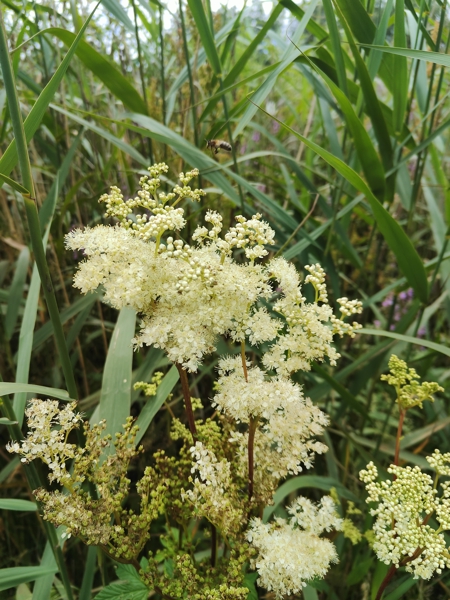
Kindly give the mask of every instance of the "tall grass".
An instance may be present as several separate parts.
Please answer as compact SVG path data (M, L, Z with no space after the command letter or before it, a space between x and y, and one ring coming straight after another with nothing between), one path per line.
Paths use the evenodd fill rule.
M394 402L379 381L392 352L407 358L423 378L438 381L446 388L449 375L450 274L448 240L450 209L447 148L450 120L448 94L448 10L446 0L430 3L412 0L322 0L273 2L267 15L258 1L240 10L228 7L211 13L209 2L180 0L170 26L165 25L167 10L157 2L113 0L88 8L76 2L26 4L5 0L0 5L5 28L1 41L0 138L1 317L2 439L20 439L26 399L34 395L79 398L80 408L95 419L106 418L113 434L130 413L138 418L141 437L149 450L161 443L164 418L158 410L172 393L174 404L182 398L176 372L156 349L133 354L128 342L134 335L136 316L130 309L119 314L101 303L101 296L80 297L70 283L78 259L65 253L62 236L73 227L98 224L104 216L96 199L114 183L131 196L136 178L150 162L168 161L171 181L179 171L196 166L208 195L202 210L219 207L231 222L236 214L260 211L277 233L277 250L299 266L319 261L326 269L334 298L345 295L364 299L363 332L339 348L343 358L336 369L318 365L301 380L309 396L329 413L332 424L325 438L330 452L317 463L315 474L293 478L281 487L270 510L282 513L285 500L304 487L313 499L319 490L336 488L344 504L351 499L365 514L359 525L364 530L371 526L357 472L371 459L383 473L393 454L396 426ZM32 599L58 597L86 599L115 578L112 565L94 551L70 540L63 554L54 529L37 518L34 506L21 503L44 478L29 467L23 471L2 449L0 479L3 514L0 590L12 599L19 584L33 590ZM336 541L341 561L323 582L305 589L306 600L362 597L373 598L388 568L377 561L366 541L354 546L341 536ZM431 447L450 452L450 418L442 399L407 421L400 459L422 466ZM448 598L450 577L445 573L431 581L418 581L405 574L384 598ZM157 368L167 371L154 405L147 402L129 384L149 377ZM232 156L210 155L204 140L221 137L232 144ZM199 394L209 396L213 363L202 369L194 384ZM188 207L192 228L198 216L198 207Z

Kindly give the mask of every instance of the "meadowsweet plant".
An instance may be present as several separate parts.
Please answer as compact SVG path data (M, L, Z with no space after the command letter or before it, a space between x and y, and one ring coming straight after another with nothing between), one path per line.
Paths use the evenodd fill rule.
M390 374L380 377L394 387L399 411L399 424L397 434L394 462L387 470L391 478L380 482L377 467L371 462L360 473L360 479L365 483L368 494L367 502L376 503L376 507L371 509L371 514L376 517L373 529L375 538L373 546L379 560L391 566L378 591L377 600L381 597L387 585L400 567L413 574L414 578L430 579L435 573L440 574L443 568L450 567L450 551L445 540L444 532L450 530L450 481L438 482L441 477L450 475L450 453L443 454L437 449L426 459L435 474L434 478L417 467L399 466L400 443L405 415L407 410L413 407L422 407L424 400L433 401L433 394L444 391L442 387L433 382L420 383L418 374L402 360L393 354L389 362Z
M35 443L34 413L41 414L46 403L30 405L30 434L23 446L12 446L28 460L40 456L52 469L70 459L75 468L56 479L67 492L37 492L47 518L88 543L100 545L116 560L133 564L148 587L165 598L214 599L246 599L249 592L246 571L257 570L260 585L280 598L300 591L308 580L323 577L337 556L333 543L321 534L344 527L331 497L324 497L318 505L300 497L288 508L289 518L263 523L260 515L282 479L312 466L315 454L325 452L327 447L316 439L328 424L327 416L315 406L291 377L294 372L310 370L312 362L328 360L332 366L340 356L333 345L333 336L353 335L360 325L344 320L363 309L359 301L339 298L340 316L335 315L329 303L323 270L319 264L307 265L304 284L313 287L315 300L308 302L303 294L300 275L284 258L268 258L275 233L259 214L236 217L236 224L225 231L221 215L209 210L189 241L181 234L186 222L181 200L198 202L205 193L190 186L198 171L179 174L180 183L169 193L160 192L161 177L169 168L163 163L150 167L135 198L126 201L116 186L100 198L115 224L72 231L66 238L67 248L85 253L73 282L84 294L103 286L105 301L115 308L132 307L141 315L140 331L132 343L162 348L179 371L188 426L173 416L171 434L175 452L156 451L136 488L142 502L136 512L125 507L129 484L125 471L136 452L134 427L129 420L115 442L115 451L102 458L102 451L111 441L101 436L102 425L85 428L87 443L82 449L67 444L67 436L58 424L58 409L45 423L45 434ZM188 374L196 372L207 356L216 351L219 336L227 337L232 351L218 360L218 377L213 398L191 399ZM163 514L167 528L159 552L145 550L152 524ZM149 384L139 384L146 394L154 394L161 380L160 375ZM101 513L102 533L94 536L90 519ZM248 350L264 344L261 360L251 359ZM203 406L210 418L198 419L195 411ZM74 414L68 418L74 428L80 418ZM83 515L77 527L70 514Z

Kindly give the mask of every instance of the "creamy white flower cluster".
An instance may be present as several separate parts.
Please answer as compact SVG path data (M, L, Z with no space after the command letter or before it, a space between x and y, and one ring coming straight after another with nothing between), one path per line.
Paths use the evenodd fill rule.
M338 559L334 545L327 539L319 538L320 534L331 529L342 530L342 521L337 514L332 497L326 496L317 507L309 499L298 497L288 510L291 516L289 521L279 518L269 524L264 523L258 518L253 518L246 538L258 550L258 556L252 562L252 567L257 569L259 576L259 584L275 594L276 598L300 593L307 581L319 577L324 577L331 563Z
M376 518L373 528L375 538L374 549L379 559L386 564L392 564L398 568L402 566L416 578L428 579L435 573L440 574L444 568L450 568L450 555L443 532L450 530L450 482L441 483L442 495L438 498L437 476L435 482L427 473L422 473L419 467L403 467L392 465L387 470L395 479L378 482L378 470L372 462L360 474L360 479L365 483L368 494L367 502L375 502L379 505L370 511ZM438 474L450 475L450 454L443 455L437 450L427 460L432 468L436 469ZM437 529L427 524L433 515L438 524Z
M316 302L308 303L301 293L301 289L299 275L294 266L280 257L268 263L267 268L272 278L279 282L279 289L282 295L274 304L274 310L284 317L286 325L276 341L264 355L263 361L266 368L275 370L281 375L287 376L298 370L308 371L312 361L321 361L328 357L331 365L335 365L340 355L332 345L334 333L354 335L354 331L362 327L357 323L345 323L342 319L349 314L362 312L362 304L358 301L353 301L351 313L347 298L342 298L337 300L346 310L339 319L333 315L332 309L327 303L327 296L324 284L325 273L319 264L304 267L310 272L305 281L314 285L316 293Z
M289 474L298 474L302 469L302 464L311 468L314 453L323 453L327 449L325 445L314 440L314 436L321 435L328 424L328 418L320 409L314 406L309 398L305 398L299 385L293 383L290 379L280 376L270 378L257 366L248 368L247 379L244 375L240 358L229 357L219 360L219 378L217 384L218 391L212 401L213 405L237 422L248 423L255 418L259 426L256 432L254 453L256 470L257 488L261 494L266 487L270 495L275 483ZM246 470L248 436L240 432L233 432L230 440L237 445L242 467Z
M66 468L66 460L73 459L80 451L77 445L68 443L67 439L70 432L82 422L82 414L75 412L76 402L69 403L60 411L58 401L31 399L25 412L29 430L27 437L21 443L15 442L7 443L7 451L23 455L21 461L27 463L38 457L50 468L48 477L50 482L56 481L64 486L71 478Z
M197 442L190 450L193 457L193 466L190 472L195 475L192 489L182 492L182 499L186 499L194 505L198 515L207 517L226 537L233 533L238 531L242 524L242 512L238 492L233 482L230 463L225 459L219 461L212 451L205 447L201 442Z
M198 227L192 237L196 247L170 237L164 242L161 236L168 231L178 231L185 226L184 210L173 206L183 198L199 199L204 192L192 189L188 184L199 172L195 170L179 176L183 186L176 186L171 194L158 193L161 173L167 171L167 165L161 164L150 168L150 177L140 179L141 189L136 198L125 202L117 187L100 199L107 204L107 215L116 217L120 223L115 227L98 226L92 229L71 231L66 237L66 246L71 249L83 249L86 259L79 266L74 283L84 294L103 285L106 301L116 308L131 306L142 314L141 331L134 343L162 347L173 362L181 363L188 370L195 372L205 355L215 350L218 336L226 335L242 343L246 338L253 346L267 341L273 344L264 359L265 367L286 376L299 369L309 370L311 361L329 359L332 365L339 356L332 345L333 333L353 333L359 325L346 323L335 317L328 303L324 281L325 275L319 264L308 267L308 281L316 288L316 301L308 304L301 293L299 276L295 268L282 258L271 260L264 267L254 261L267 255L266 245L274 244L274 232L258 213L249 219L238 215L236 225L219 237L222 232L222 217L214 211L207 211L206 220L212 228ZM274 307L284 320L278 319L259 304L272 298L275 286L279 297ZM344 316L361 311L360 303L346 304ZM232 252L242 249L248 262L235 262ZM151 212L131 219L130 214L137 206Z

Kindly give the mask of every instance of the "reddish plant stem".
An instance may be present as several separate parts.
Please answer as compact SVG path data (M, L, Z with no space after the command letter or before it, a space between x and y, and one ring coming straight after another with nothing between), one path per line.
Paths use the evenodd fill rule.
M192 435L194 444L197 442L197 433L193 411L192 406L191 398L187 373L179 363L175 363L180 377L185 405L189 428Z
M242 364L245 380L248 384L248 374L246 362L245 347L245 341L244 339L241 343L241 356Z
M375 600L381 600L382 595L385 589L394 575L398 569L393 564L389 570L381 584L376 596ZM400 563L400 567L402 567L414 560L423 552L424 548L418 547L415 551L412 556L408 556L403 559Z
M396 572L397 570L397 566L396 568L393 564L388 571L379 588L376 596L375 600L381 600L382 595L385 589Z
M257 427L258 419L254 417L250 417L249 427L248 450L248 491L249 501L251 500L253 495L254 481L254 440Z
M400 443L401 437L406 410L405 410L401 407L400 406L400 411L399 420L396 438L396 443L394 461L394 463L397 467L399 463ZM395 481L395 477L394 475L394 479Z

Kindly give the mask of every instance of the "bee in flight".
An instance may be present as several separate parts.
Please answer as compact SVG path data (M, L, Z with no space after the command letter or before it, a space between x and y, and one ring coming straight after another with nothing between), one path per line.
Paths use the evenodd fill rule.
M206 140L207 148L212 149L210 150L214 151L216 155L218 153L220 149L230 152L232 151L232 147L230 143L226 141L222 140L212 139L210 140Z

